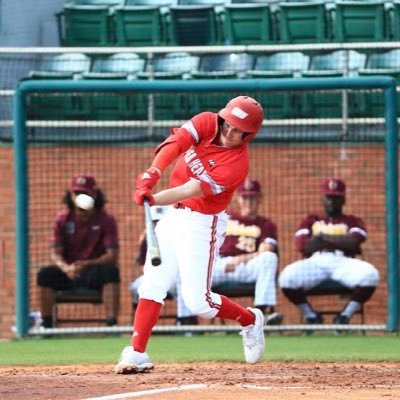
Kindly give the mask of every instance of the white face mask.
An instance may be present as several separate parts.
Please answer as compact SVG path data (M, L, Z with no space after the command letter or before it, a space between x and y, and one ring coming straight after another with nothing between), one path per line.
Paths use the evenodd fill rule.
M93 198L86 194L80 194L76 196L75 201L76 206L82 209L86 210L90 210L94 208L95 201Z

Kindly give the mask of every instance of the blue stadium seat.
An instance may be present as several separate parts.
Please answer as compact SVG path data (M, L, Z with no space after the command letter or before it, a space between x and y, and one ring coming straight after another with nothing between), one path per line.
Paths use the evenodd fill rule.
M32 119L47 120L82 119L86 118L88 112L82 99L82 96L53 94L35 94L29 96L28 103L28 118ZM64 54L53 56L46 56L40 64L40 69L36 71L30 71L29 75L27 79L79 79L82 75L90 70L91 61L89 57L82 53L64 53Z
M345 113L349 116L355 116L359 114L359 106L357 102L357 98L350 93L341 91L331 92L322 92L304 93L301 97L301 112L303 116L308 117L331 118L340 118ZM366 60L366 55L353 50L347 51L341 50L328 53L320 54L316 54L312 56L309 70L301 72L301 76L305 78L323 78L347 76L357 76L358 70L364 67ZM347 103L347 106L342 106ZM343 97L346 96L347 100Z
M247 78L280 79L278 78L292 78L299 75L303 71L307 69L309 64L309 56L299 52L280 52L269 55L261 55L256 58L254 69L246 72ZM265 110L266 119L279 119L299 116L299 93L277 92L271 93L262 93L255 95L263 106Z
M244 78L247 70L252 69L254 64L254 56L247 53L216 53L214 54L204 54L201 58L199 69L191 74L191 79L233 79ZM193 115L204 110L217 111L229 101L233 94L228 92L226 93L202 93L194 94L191 98L191 114Z
M135 53L117 53L110 56L96 59L93 63L91 71L83 74L83 79L111 79L118 80L135 79L138 74L144 70L145 60ZM101 94L88 95L83 97L87 104L87 106L90 110L90 119L107 120L125 120L135 118L130 106L135 95L101 93Z
M149 102L151 98L154 106L154 118L157 120L171 120L187 119L190 113L189 108L189 95L184 93L158 93L151 96L145 94L141 94L135 97L135 103L134 112L140 119L144 119L148 117ZM199 65L200 60L199 56L194 56L186 52L173 52L165 55L157 56L152 65L148 64L147 71L138 74L138 79L168 79L177 80L188 79L192 71L197 70Z
M393 50L382 53L369 54L367 60L366 68L359 70L359 76L368 76L385 75L390 76L396 79L397 85L400 85L400 49L395 49ZM361 116L380 117L384 116L384 99L381 93L366 93L360 96L359 94L361 105ZM400 116L400 101L399 103L398 114Z

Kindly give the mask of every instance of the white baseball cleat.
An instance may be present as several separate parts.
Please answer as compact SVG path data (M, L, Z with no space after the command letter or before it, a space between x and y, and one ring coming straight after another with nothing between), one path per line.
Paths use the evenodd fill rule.
M261 310L254 308L246 308L255 315L255 321L254 325L250 325L243 328L243 329L240 333L243 339L243 343L245 358L247 363L252 364L256 363L262 358L265 348L264 325L264 316Z
M114 372L118 374L130 374L144 372L148 371L153 369L154 367L149 358L146 352L142 353L135 351L132 346L126 346L123 350L120 357L118 364L114 367Z

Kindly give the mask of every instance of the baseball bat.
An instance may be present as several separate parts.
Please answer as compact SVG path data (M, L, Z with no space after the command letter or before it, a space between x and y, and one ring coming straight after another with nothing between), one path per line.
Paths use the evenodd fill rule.
M147 246L152 266L159 266L161 263L160 251L158 241L155 233L154 224L151 217L150 204L146 199L144 202L145 218L146 234Z

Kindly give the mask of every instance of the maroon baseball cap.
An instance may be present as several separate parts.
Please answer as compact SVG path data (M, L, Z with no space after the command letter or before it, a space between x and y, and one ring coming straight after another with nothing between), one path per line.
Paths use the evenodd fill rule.
M345 183L341 180L336 178L325 178L322 183L321 190L322 194L328 196L345 196L346 191L346 187Z
M93 176L88 175L84 174L77 174L72 178L71 187L71 191L76 192L80 192L85 193L89 195L93 194L96 189L96 182Z
M237 191L238 195L243 196L257 196L261 194L261 186L259 182L259 181L253 179L247 178L244 182L238 189Z

